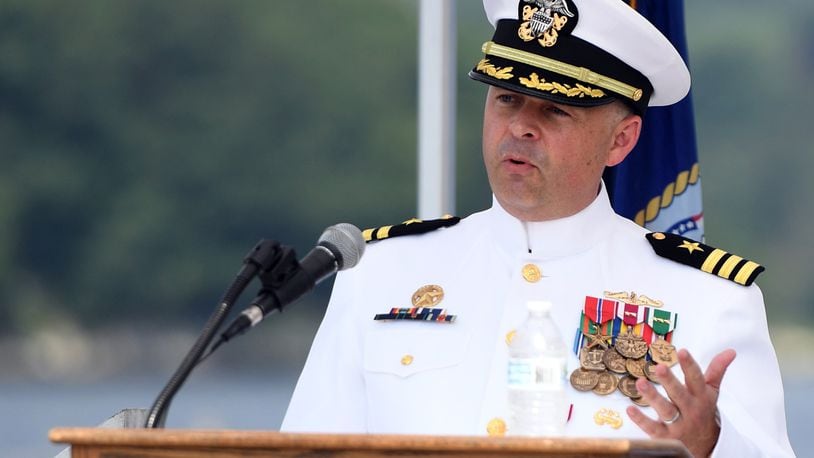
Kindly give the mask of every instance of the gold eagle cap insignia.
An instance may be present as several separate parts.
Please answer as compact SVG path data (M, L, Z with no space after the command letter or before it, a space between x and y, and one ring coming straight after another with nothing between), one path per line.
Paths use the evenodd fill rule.
M527 42L536 39L542 47L550 47L556 44L559 34L570 18L574 18L574 13L569 9L568 0L523 0L527 4L522 7L521 18L522 22L518 30L518 35L522 40Z

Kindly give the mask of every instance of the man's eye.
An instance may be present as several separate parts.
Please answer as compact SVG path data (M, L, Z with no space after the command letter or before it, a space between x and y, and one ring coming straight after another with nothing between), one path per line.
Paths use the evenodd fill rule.
M497 100L502 103L511 103L515 101L515 97L513 95L509 94L501 94L497 96Z
M557 116L570 116L570 114L563 110L558 107L552 105L547 108L547 111Z

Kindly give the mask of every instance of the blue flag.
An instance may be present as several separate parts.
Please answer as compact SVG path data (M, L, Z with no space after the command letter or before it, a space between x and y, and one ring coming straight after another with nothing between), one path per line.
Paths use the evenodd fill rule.
M699 241L703 240L703 215L701 189L691 94L672 106L648 108L644 118L643 129L638 144L622 163L606 170L603 177L614 209L620 214L653 231L676 233ZM687 48L683 9L684 0L628 0L629 4L658 28L671 42L687 63Z

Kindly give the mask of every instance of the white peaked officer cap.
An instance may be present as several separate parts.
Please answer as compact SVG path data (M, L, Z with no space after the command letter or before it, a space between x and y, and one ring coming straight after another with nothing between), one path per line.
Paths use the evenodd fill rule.
M622 0L484 0L485 11L490 22L495 28L493 39L483 45L484 57L469 74L471 78L492 85L565 104L579 106L598 106L620 99L642 116L648 106L662 106L676 103L685 97L690 87L690 74L682 58L666 37L648 21Z

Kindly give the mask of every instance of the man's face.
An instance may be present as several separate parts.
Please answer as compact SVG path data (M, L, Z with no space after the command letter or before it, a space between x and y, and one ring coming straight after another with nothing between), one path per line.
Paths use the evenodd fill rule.
M614 104L588 108L563 105L496 87L490 86L485 104L483 134L483 154L490 185L501 206L514 216L527 221L541 221L565 217L575 214L590 204L596 196L604 167L621 161L629 150L619 159L617 150L620 121L625 117Z

